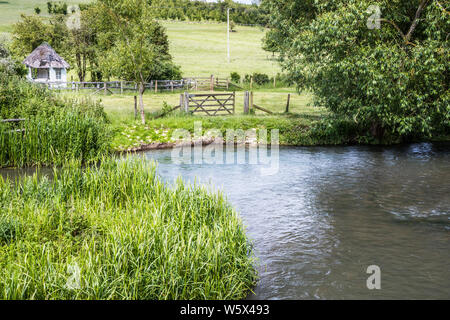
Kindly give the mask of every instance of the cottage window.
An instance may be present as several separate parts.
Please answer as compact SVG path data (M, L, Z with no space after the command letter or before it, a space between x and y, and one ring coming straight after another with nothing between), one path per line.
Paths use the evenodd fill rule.
M56 74L56 78L57 80L61 80L61 69L57 68L59 69L55 69Z

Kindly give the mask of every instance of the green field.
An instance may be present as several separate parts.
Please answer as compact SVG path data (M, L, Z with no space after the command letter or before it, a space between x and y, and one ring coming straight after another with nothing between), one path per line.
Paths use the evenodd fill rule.
M175 22L161 21L167 30L170 44L170 51L176 63L182 67L183 76L208 76L212 74L224 78L229 77L231 72L235 71L242 75L260 72L273 76L280 72L279 64L271 58L271 54L264 51L261 47L262 39L265 33L264 29L255 27L237 26L237 32L230 33L231 63L227 62L227 28L225 23L207 23ZM47 11L46 4L47 0L12 0L8 1L0 1L0 33L11 33L14 23L19 20L21 14L34 14L34 8L38 6L42 9L41 15L46 15ZM76 1L65 1L70 4L87 2L91 0L78 0ZM76 75L72 71L70 75Z
M251 74L255 72L265 73L271 77L280 72L280 68L276 60L271 59L271 54L264 51L261 47L265 30L261 28L238 26L236 32L230 33L230 41L231 63L227 62L227 29L226 24L212 23L163 22L169 37L171 53L176 63L181 65L184 76L209 76L213 74L220 77L229 77L231 72L238 72L242 76L246 74Z
M34 14L34 7L40 7L41 11L41 15L45 15L47 12L47 4L48 0L9 0L5 1L0 1L0 32L12 32L12 25L20 19L20 14ZM70 0L65 2L69 4L83 3L90 2L90 0Z

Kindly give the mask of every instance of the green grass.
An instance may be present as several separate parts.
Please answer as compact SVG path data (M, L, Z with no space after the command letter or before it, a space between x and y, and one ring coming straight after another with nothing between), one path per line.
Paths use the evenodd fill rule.
M123 161L105 160L97 167L82 168L78 163L71 163L66 167L55 171L52 180L35 176L24 178L15 184L0 177L0 293L0 299L192 299L244 299L254 285L256 279L252 251L242 223L237 214L220 194L215 194L197 186L188 186L179 181L171 188L158 179L154 165L143 159L130 159ZM73 271L79 269L79 276Z
M230 77L230 72L238 72L242 76L256 72L264 73L270 76L276 75L280 70L278 62L272 59L270 53L266 52L262 49L262 40L266 30L255 27L251 27L237 26L237 32L230 33L231 63L227 62L227 28L225 23L204 23L170 22L163 21L162 23L167 29L170 45L170 50L175 62L182 67L183 76L209 76L212 74L219 77L224 78Z
M64 163L69 159L78 159L84 162L94 161L106 154L110 151L110 140L109 127L99 119L91 116L70 111L68 111L63 115L31 118L17 125L5 124L0 123L0 145L1 149L0 158L0 167L46 165L58 165Z
M21 14L34 14L34 7L40 7L41 11L41 15L46 16L47 14L47 4L48 0L8 0L4 1L0 1L0 32L12 32L12 25L19 20ZM71 4L86 3L91 1L89 0L70 0L64 2Z
M278 88L274 89L259 89L254 92L254 103L273 112L273 116L258 110L252 115L243 116L244 92L236 92L236 116L213 117L187 116L182 112L176 112L160 119L152 120L152 113L156 113L162 109L164 102L172 106L179 105L180 93L155 93L147 91L144 97L144 102L148 120L146 125L142 125L139 120L134 120L134 99L132 94L91 95L92 99L100 101L113 125L115 134L112 143L113 150L127 150L144 144L174 142L170 139L174 130L181 128L193 131L194 121L202 121L205 129L217 128L224 133L227 129L240 128L245 130L256 128L281 129L281 143L286 144L311 144L310 139L303 136L294 139L296 128L308 128L328 114L325 108L311 106L311 96L307 94L300 95L291 88ZM65 98L74 99L84 99L89 93L70 93L61 93ZM284 114L288 93L291 93L290 108L290 114Z
M294 114L315 117L320 117L326 114L325 108L315 107L311 106L312 100L311 94L299 94L292 88L278 88L276 89L263 89L254 91L254 103L275 113L283 113L286 108L288 94L291 94L290 107L289 111ZM89 95L91 99L100 101L109 117L113 123L131 122L134 118L134 98L132 93L107 95L97 94L99 95L93 95L89 93L61 93L63 97L80 99ZM164 102L171 106L179 105L180 97L180 92L176 93L155 93L148 91L144 95L144 99L145 111L149 113L156 112L162 109ZM236 91L236 114L243 114L244 98L244 91ZM256 116L263 116L267 114L256 109Z

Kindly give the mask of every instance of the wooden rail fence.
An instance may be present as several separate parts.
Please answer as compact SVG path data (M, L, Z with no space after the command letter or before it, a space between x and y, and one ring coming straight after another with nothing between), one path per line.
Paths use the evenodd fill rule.
M229 93L221 93L199 94L191 94L186 92L180 96L180 105L184 108L185 112L198 113L203 113L209 116L230 115L235 115L235 92Z
M168 91L173 92L177 90L193 90L198 91L213 90L228 90L231 84L229 79L221 79L214 76L204 78L198 77L184 78L180 80L152 80L149 82L144 84L145 89L153 91L156 93L159 92ZM54 90L61 90L74 91L78 92L84 90L93 90L93 94L98 93L114 93L114 91L119 92L122 94L126 91L138 92L138 84L131 81L117 81L95 82L78 82L73 81L69 82L33 82L36 84Z

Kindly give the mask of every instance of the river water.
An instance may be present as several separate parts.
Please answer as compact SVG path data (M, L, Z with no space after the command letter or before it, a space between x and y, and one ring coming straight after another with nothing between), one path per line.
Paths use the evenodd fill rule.
M258 261L259 281L250 299L413 299L425 298L450 299L450 146L424 143L398 147L327 147L281 148L279 152L279 172L273 176L261 176L260 166L245 164L238 165L174 164L170 151L152 151L144 155L159 162L159 175L171 183L179 176L223 190L228 199L240 213L254 246ZM381 290L369 290L366 283L369 276L367 268L373 265L379 266L381 273Z
M279 170L275 175L261 176L261 165L239 164L176 164L170 150L149 152L142 155L158 162L158 172L164 180L171 183L180 176L189 181L204 184L211 188L221 190L240 214L253 243L258 263L259 280L250 299L450 299L450 144L432 144L424 143L404 146L386 147L325 147L279 148ZM369 290L366 283L369 276L367 267L377 265L381 272L381 290ZM17 173L11 170L2 170L0 174L12 177Z

